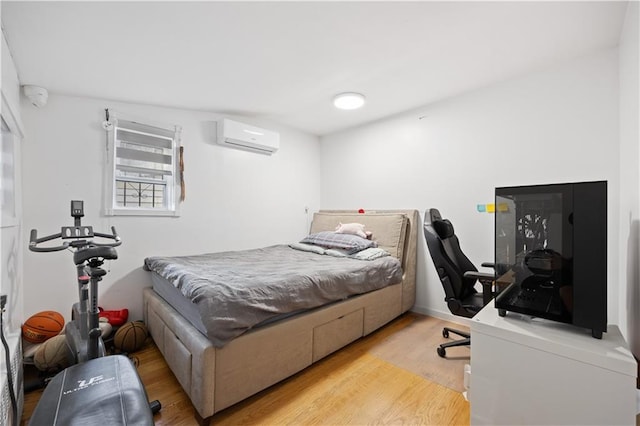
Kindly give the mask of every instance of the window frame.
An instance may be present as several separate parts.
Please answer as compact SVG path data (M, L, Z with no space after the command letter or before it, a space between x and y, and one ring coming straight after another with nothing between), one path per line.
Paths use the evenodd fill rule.
M166 216L175 217L180 216L180 203L181 179L179 166L180 162L181 127L177 125L168 125L164 123L158 123L145 119L140 120L130 116L111 112L110 119L104 122L102 126L106 129L107 135L106 151L107 163L105 169L105 215L110 216ZM124 207L117 204L117 181L122 179L118 176L117 167L117 149L118 145L117 134L118 128L129 132L140 133L169 140L167 132L172 133L170 152L171 152L171 168L170 173L171 181L166 183L166 187L164 195L163 208L149 207ZM131 182L145 182L144 178L135 179ZM139 127L133 130L131 124ZM158 129L155 133L153 129Z
M18 141L18 137L11 130L4 117L0 115L0 122L2 128L0 156L0 196L2 203L0 218L0 228L10 227L14 227L18 225L18 209L19 207L17 198L18 178L17 167L19 167L19 162L17 157Z

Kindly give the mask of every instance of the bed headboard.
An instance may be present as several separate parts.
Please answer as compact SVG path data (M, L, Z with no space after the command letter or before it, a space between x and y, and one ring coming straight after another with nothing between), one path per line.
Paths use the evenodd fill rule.
M378 246L388 251L401 261L403 269L403 293L402 308L403 312L410 309L415 303L417 248L418 210L375 210L359 213L354 210L321 210L315 214L311 225L310 234L322 231L334 231L338 223L350 223L357 222L365 225L365 229L373 233L373 239L377 242Z

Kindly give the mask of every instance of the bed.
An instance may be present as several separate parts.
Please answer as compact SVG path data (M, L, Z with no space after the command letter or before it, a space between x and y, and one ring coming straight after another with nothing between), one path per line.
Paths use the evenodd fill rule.
M151 275L153 287L144 289L144 316L151 335L170 368L194 405L199 424L208 424L214 414L302 370L317 361L361 337L369 334L411 308L415 301L416 251L418 223L417 210L380 210L362 214L354 211L324 210L314 214L310 234L315 235L324 231L334 231L337 225L356 222L365 225L377 247L388 252L389 256L372 261L392 264L387 274L365 272L365 279L358 277L360 290L348 289L346 294L328 296L309 302L306 297L295 297L289 289L285 310L263 300L258 304L229 309L234 312L247 311L249 318L234 319L226 332L217 332L232 315L220 314L218 320L213 320L205 313L213 305L201 302L202 290L198 282L205 272L192 272L195 279L186 284L174 270L172 260L164 258L147 258L144 263ZM248 251L244 253L250 263L254 256L292 256L297 260L315 255L316 262L325 262L331 256L304 252L297 248L279 245L271 248ZM336 262L370 264L368 260L354 260L336 257ZM212 257L224 265L231 252ZM178 257L177 263L188 264L195 260L191 257ZM386 283L376 282L376 276L388 274ZM267 270L264 281L272 286L269 275L276 275ZM221 310L222 302L215 301L213 306ZM391 259L398 265L399 271L394 272ZM248 299L243 292L236 299ZM304 276L322 275L308 272ZM218 275L215 271L206 275ZM297 285L303 287L302 280Z

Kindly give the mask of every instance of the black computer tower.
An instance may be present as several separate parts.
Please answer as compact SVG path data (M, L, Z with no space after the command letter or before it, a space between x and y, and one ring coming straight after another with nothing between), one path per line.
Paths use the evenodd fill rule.
M510 311L571 324L591 330L594 337L601 338L607 324L607 181L587 182L495 188L495 235L496 291L495 306L504 317Z

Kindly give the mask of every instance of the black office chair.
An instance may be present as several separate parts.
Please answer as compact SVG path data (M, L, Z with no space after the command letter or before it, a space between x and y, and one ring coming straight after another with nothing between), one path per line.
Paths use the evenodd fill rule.
M443 219L437 209L431 209L425 212L424 223L424 233L430 254L445 291L445 300L451 313L455 315L471 318L492 300L492 284L495 279L495 274L481 273L476 268L460 249L459 241L449 220ZM437 348L438 356L446 357L446 348L456 346L470 345L470 334L446 327L442 331L443 337L448 338L450 332L465 338L460 340L443 343ZM479 294L474 286L478 281L482 284L483 292ZM482 267L493 267L493 263L483 263Z

